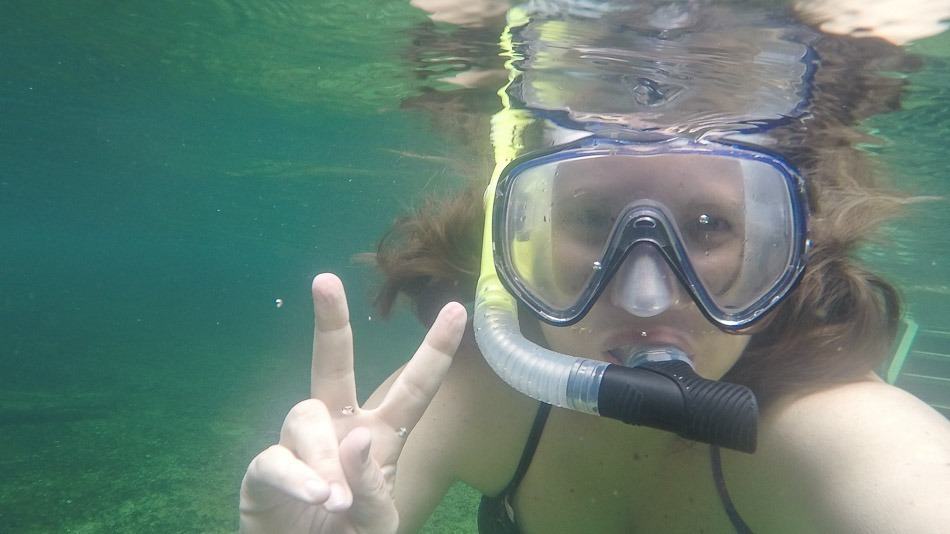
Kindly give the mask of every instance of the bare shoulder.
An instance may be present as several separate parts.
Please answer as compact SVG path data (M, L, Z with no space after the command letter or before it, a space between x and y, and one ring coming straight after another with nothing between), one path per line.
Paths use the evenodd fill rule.
M926 404L905 391L885 383L870 375L866 380L838 386L797 398L780 401L766 416L763 437L773 445L804 453L812 452L820 445L821 450L849 452L853 455L865 455L869 458L893 455L895 447L921 458L922 454L950 454L950 423L941 415Z
M744 474L747 499L755 503L757 495L765 495L777 485L785 484L784 496L800 517L805 517L811 529L819 531L888 532L938 532L950 521L950 439L950 423L932 408L908 393L870 376L864 381L838 386L801 397L780 401L766 413L761 425L759 452L748 459L738 459L735 464Z

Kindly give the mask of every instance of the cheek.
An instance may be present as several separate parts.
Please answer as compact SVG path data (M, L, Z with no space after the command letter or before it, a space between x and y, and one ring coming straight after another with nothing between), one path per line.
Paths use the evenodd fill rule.
M593 273L594 262L600 259L601 250L586 243L570 238L562 238L555 241L552 245L552 258L555 264L553 267L554 273L553 277L560 291L567 295L578 296Z
M569 355L594 359L602 359L602 355L596 349L597 345L594 330L583 320L577 324L567 327L557 327L545 324L541 324L541 332L549 348L554 351Z
M697 355L695 362L697 373L705 378L717 380L721 378L732 368L741 356L750 340L749 336L727 334L717 329L702 338L700 345L705 349L703 354Z

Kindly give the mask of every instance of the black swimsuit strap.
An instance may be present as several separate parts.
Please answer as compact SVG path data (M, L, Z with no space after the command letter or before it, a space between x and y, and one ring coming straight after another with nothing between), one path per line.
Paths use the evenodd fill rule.
M515 513L511 502L514 494L528 470L541 437L547 419L550 412L551 404L540 403L527 439L524 445L518 465L514 474L502 492L495 497L483 496L480 503L478 513L478 533L483 534L520 534L520 530L515 520Z
M525 443L519 463L513 477L503 491L501 495L505 497L510 501L529 468L538 445L549 414L551 409L551 405L543 402L540 404L527 440Z
M724 509L730 520L737 534L752 534L752 530L743 520L736 509L727 489L722 469L720 451L719 447L715 445L711 445L709 450L712 470L712 476L722 504Z

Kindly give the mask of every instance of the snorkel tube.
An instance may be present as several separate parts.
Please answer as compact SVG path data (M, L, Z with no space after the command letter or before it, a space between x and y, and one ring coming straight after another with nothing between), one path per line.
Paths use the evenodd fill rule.
M516 301L502 285L495 268L492 238L492 216L487 216L483 243L481 273L477 287L474 322L476 340L489 365L506 382L521 393L548 404L673 432L685 438L752 453L756 446L758 408L753 392L744 386L705 379L695 373L687 355L675 347L652 348L638 354L635 359L643 362L633 368L559 353L531 342L521 334ZM505 161L500 159L485 196L486 213L492 214L496 185ZM503 120L504 111L494 118Z
M745 386L705 379L695 373L689 356L676 346L652 347L633 356L625 366L563 354L535 344L522 335L518 319L518 302L504 286L496 269L492 227L497 185L506 166L523 150L528 129L544 120L563 119L571 132L591 134L600 118L612 117L619 127L653 129L674 124L693 124L726 129L757 124L756 118L771 122L799 114L808 98L807 80L811 77L813 59L806 44L810 38L806 28L760 29L766 47L745 61L764 79L793 79L789 92L757 92L735 98L735 84L704 86L704 91L682 86L675 106L659 106L663 99L636 99L608 82L617 79L615 68L627 68L623 81L650 77L639 63L628 61L597 62L588 60L596 43L583 40L586 33L567 28L567 20L580 21L589 15L555 14L534 30L526 27L533 15L518 6L508 12L508 25L500 40L508 59L509 84L498 92L504 106L491 120L496 166L484 197L486 213L481 270L476 296L474 321L476 340L489 365L504 381L523 394L548 404L676 433L685 438L752 453L756 446L758 409L754 394ZM581 70L579 79L602 81L584 95L605 95L597 108L580 114L569 100L555 101L563 81L570 87L574 80L561 78L564 73ZM707 117L705 105L687 106L689 94L706 103L708 89L718 88L723 100L738 102L723 116ZM576 59L564 45L543 48L548 40L557 44L565 35L578 38ZM691 63L677 62L694 78L700 78L709 66L699 60ZM619 43L620 49L641 46L653 33L646 32ZM680 76L665 80L667 92L675 92ZM688 32L679 26L682 16L668 22L674 32ZM726 24L708 38L716 40L730 26ZM571 62L568 68L544 61L548 59ZM664 41L663 51L680 41ZM625 103L627 109L615 109L617 102ZM534 38L535 49L523 45ZM728 12L717 19L729 22ZM755 107L756 114L746 113L749 106ZM745 77L747 72L736 72L736 76ZM591 15L595 27L599 18ZM550 40L543 33L552 32Z

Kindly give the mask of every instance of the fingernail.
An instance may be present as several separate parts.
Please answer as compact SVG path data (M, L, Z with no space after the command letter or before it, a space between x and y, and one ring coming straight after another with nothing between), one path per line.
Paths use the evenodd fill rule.
M306 494L312 502L317 503L323 502L327 499L330 492L329 486L323 481L315 479L312 479L305 482L304 486L304 490Z
M338 290L342 284L336 276L329 273L322 273L314 278L312 285L314 296L318 301L324 304L329 303L334 301Z
M350 504L347 498L346 492L344 487L338 483L332 483L330 486L330 493L328 498L324 505L329 512L338 512L347 510Z

